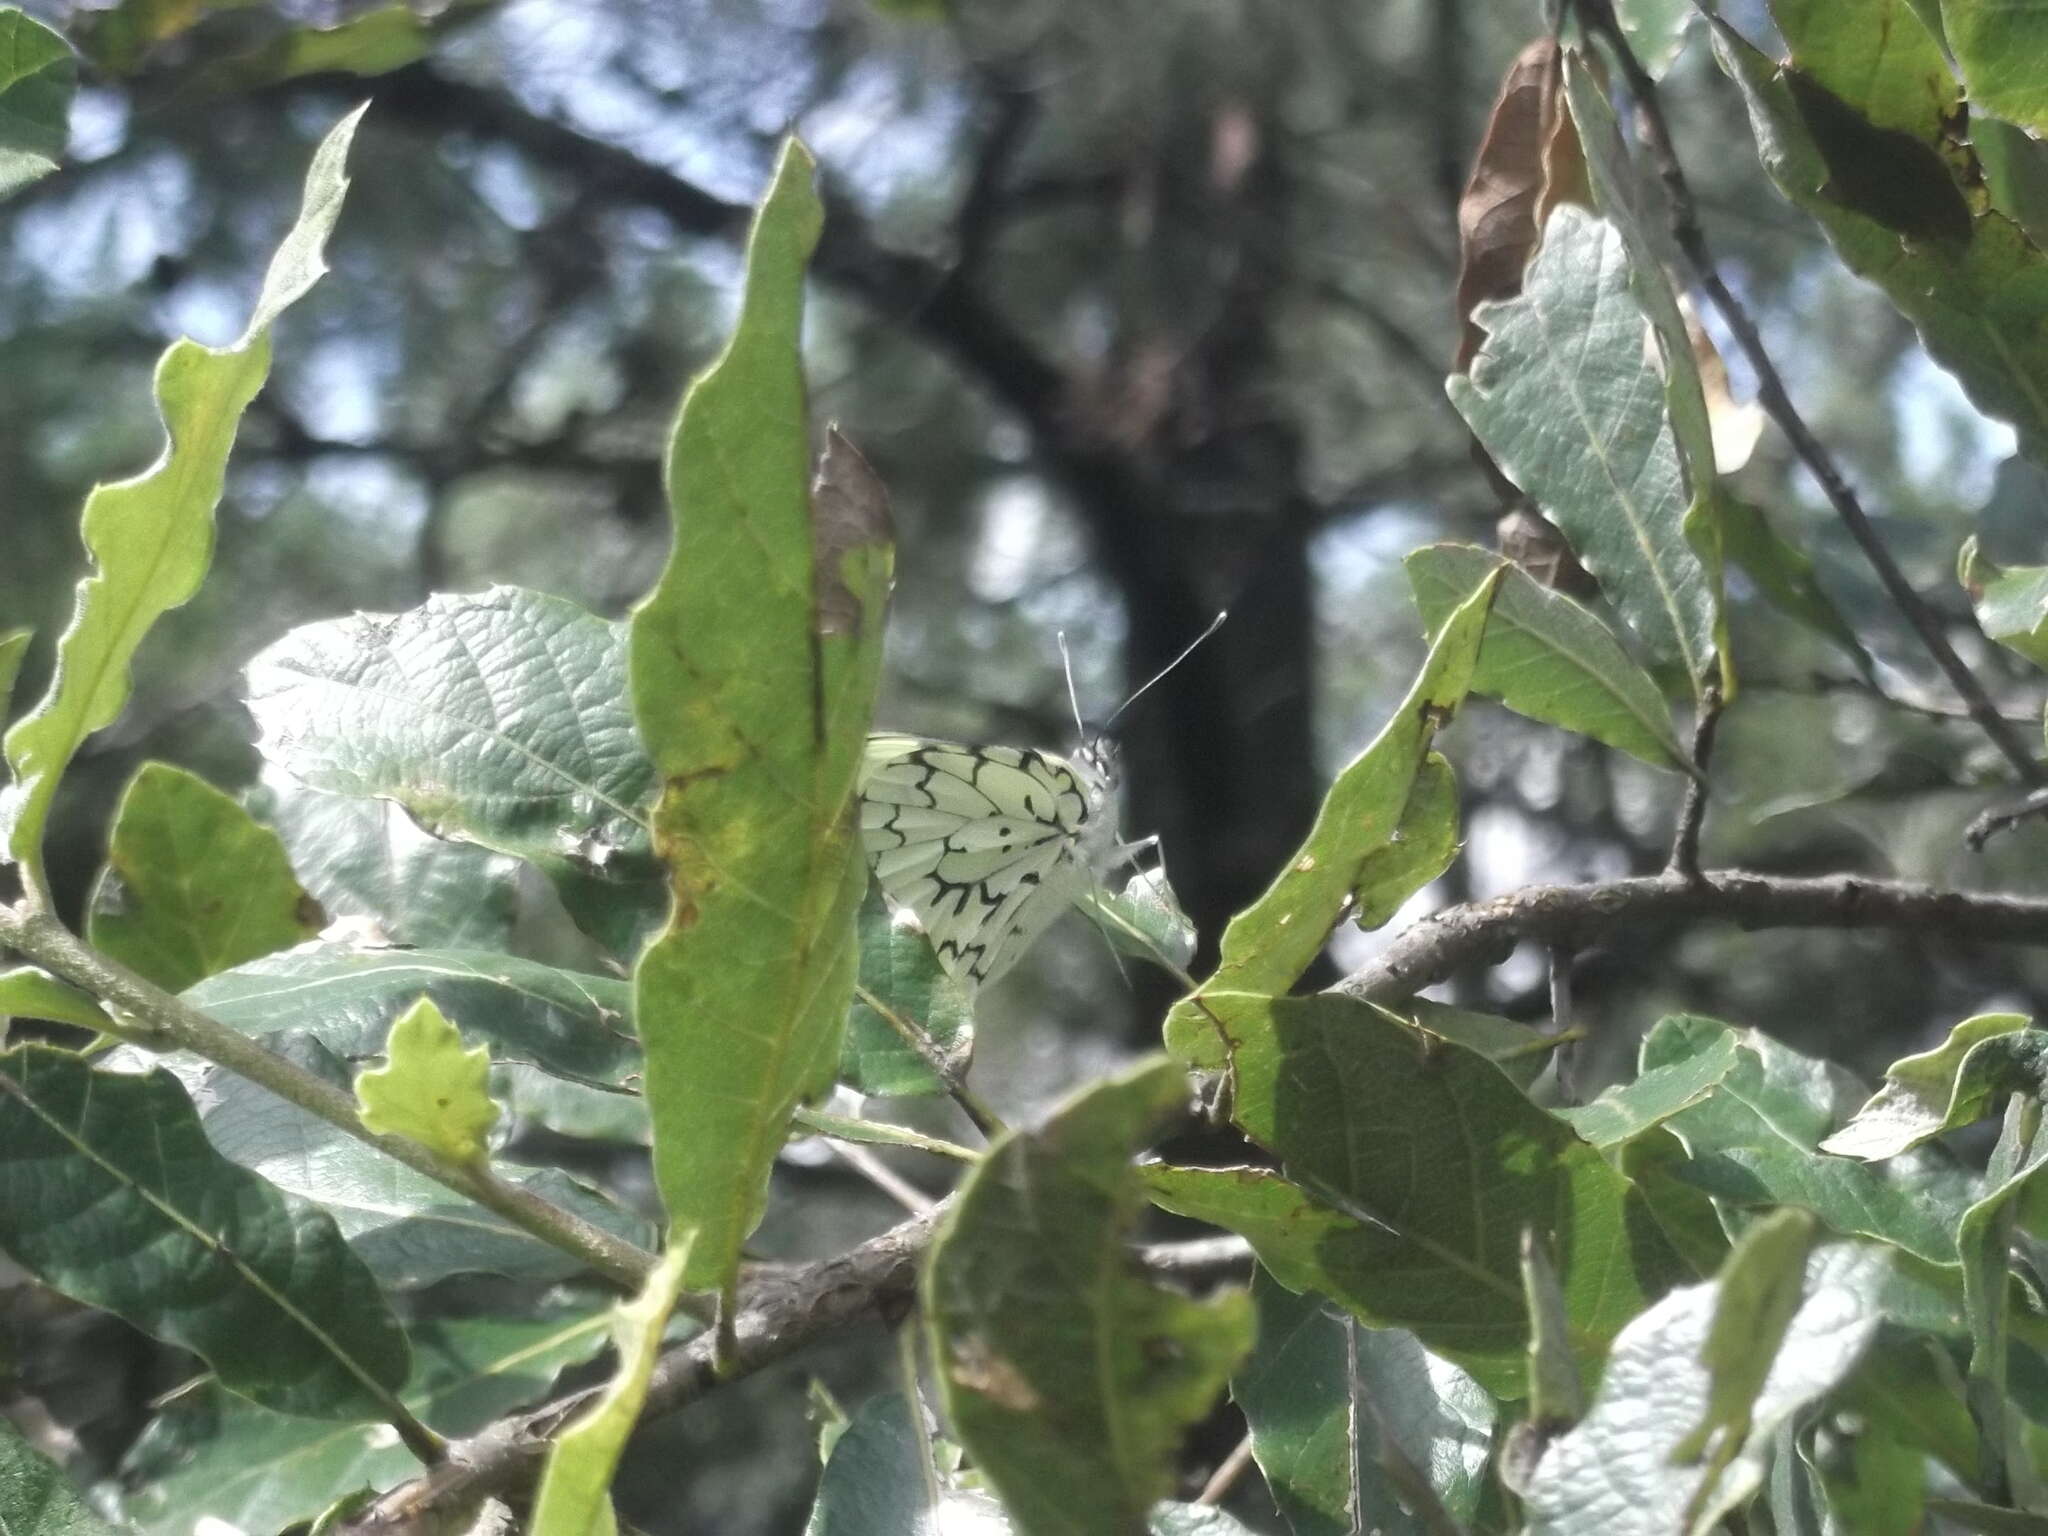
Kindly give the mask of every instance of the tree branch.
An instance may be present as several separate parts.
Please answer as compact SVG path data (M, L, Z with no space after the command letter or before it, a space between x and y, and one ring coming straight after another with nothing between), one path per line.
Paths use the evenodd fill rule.
M711 1329L667 1351L657 1363L642 1411L641 1422L675 1412L719 1385L762 1369L826 1333L864 1322L892 1320L911 1304L919 1260L934 1235L938 1213L908 1220L841 1256L750 1283L733 1328L730 1356L721 1372L713 1373ZM472 1510L486 1497L518 1494L537 1476L556 1432L603 1390L602 1383L496 1423L470 1438L450 1443L441 1466L383 1495L368 1509L340 1527L339 1536L382 1536L429 1528L429 1520Z
M1623 929L1701 920L1729 921L1746 928L1890 929L1976 941L2048 946L2048 899L1945 890L1925 885L1854 877L1790 878L1735 871L1713 871L1691 879L1671 873L1595 884L1531 886L1488 901L1447 908L1404 931L1380 956L1331 990L1378 1003L1393 1003L1449 978L1466 965L1499 963L1522 940L1585 949Z
M1671 232L1694 275L1736 339L1757 378L1759 401L1785 436L1872 567L1889 596L1966 705L1972 718L2028 786L2048 783L2048 774L2018 731L2005 721L1983 686L1952 647L1939 618L1900 569L1827 449L1804 421L1794 405L1751 317L1720 276L1698 215L1697 204L1677 153L1656 83L1633 52L1614 15L1611 0L1575 0L1585 27L1606 40L1639 110L1644 142L1665 190Z
M54 918L14 907L0 907L0 943L106 1004L121 1027L123 1038L153 1051L186 1050L234 1072L495 1213L621 1285L638 1286L655 1262L648 1252L521 1187L502 1181L486 1169L457 1163L406 1137L373 1134L363 1125L350 1094L265 1047L260 1042L194 1008L86 945Z

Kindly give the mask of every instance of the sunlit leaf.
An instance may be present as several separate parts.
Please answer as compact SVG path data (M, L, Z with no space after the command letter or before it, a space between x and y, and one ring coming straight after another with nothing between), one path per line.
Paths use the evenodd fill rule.
M406 1339L369 1274L324 1213L282 1194L224 1158L209 1144L183 1087L167 1072L133 1076L96 1070L75 1055L31 1044L0 1054L0 1144L8 1148L8 1197L0 1202L0 1249L59 1292L123 1316L145 1332L203 1356L226 1385L265 1405L318 1418L379 1417L409 1368Z
M0 10L0 200L56 170L68 141L70 106L76 83L76 60L62 36L18 9Z
M1604 1149L1636 1137L1704 1099L1736 1067L1740 1047L1731 1031L1698 1053L1642 1073L1625 1084L1613 1086L1585 1105L1561 1109L1557 1112L1587 1141Z
M280 840L231 797L181 768L155 762L143 764L124 792L109 837L107 865L95 887L88 912L87 936L92 945L170 991L181 991L218 972L305 941L325 926L325 913L298 882Z
M97 1516L74 1488L61 1467L31 1446L18 1429L6 1418L0 1418L0 1527L10 1536L117 1536L118 1528Z
M488 1093L489 1047L465 1048L458 1030L424 996L393 1023L385 1045L386 1065L359 1074L355 1086L364 1125L378 1133L406 1136L459 1163L479 1165L486 1161L489 1133L498 1120L499 1108Z
M258 747L271 762L318 791L395 801L431 832L525 860L545 871L579 925L623 956L657 916L660 888L651 859L646 804L654 780L626 699L624 630L557 597L501 586L479 594L442 594L398 615L364 615L300 626L250 661L248 705L259 726Z
M1473 691L1497 698L1515 712L1591 737L1659 767L1679 767L1690 760L1673 727L1670 709L1658 687L1597 618L1565 594L1539 584L1517 567L1505 567L1472 681ZM1499 557L1470 546L1437 544L1414 551L1403 561L1419 611L1432 633L1490 572L1504 564Z
M637 1421L668 1320L681 1293L687 1262L686 1246L669 1248L637 1297L614 1308L612 1330L620 1361L606 1389L589 1408L558 1433L548 1454L529 1526L530 1536L611 1536L618 1529L608 1494L612 1476L627 1439Z
M1983 555L1974 536L1964 542L1958 555L1958 579L1969 595L1979 623L1987 636L2040 666L2048 666L2048 566L2002 568Z
M1082 1093L1035 1132L1014 1132L1000 1140L962 1186L929 1253L923 1293L944 1400L955 1433L1024 1536L1127 1536L1170 1485L1174 1454L1185 1431L1208 1410L1232 1368L1251 1344L1252 1314L1246 1293L1228 1289L1203 1302L1155 1285L1134 1263L1125 1245L1145 1199L1129 1157L1187 1093L1181 1072L1158 1060Z
M2022 125L2037 135L2048 135L2048 14L2038 6L2002 0L1942 0L1942 14L1949 43L1956 54L1972 109Z
M1720 1286L1711 1283L1674 1290L1632 1322L1616 1340L1591 1411L1580 1425L1549 1444L1525 1493L1529 1536L1573 1536L1596 1529L1606 1536L1698 1536L1756 1491L1777 1426L1846 1376L1866 1347L1880 1319L1873 1298L1887 1262L1882 1250L1866 1245L1837 1244L1818 1250L1806 1264L1801 1301L1751 1408L1749 1433L1719 1478L1716 1492L1693 1509L1709 1469L1674 1457L1679 1442L1706 1411L1711 1377L1699 1358L1713 1324Z
M929 1096L945 1092L945 1085L921 1052L904 1036L904 1029L919 1031L950 1064L964 1069L973 1041L972 994L946 972L923 929L907 908L891 912L877 887L871 888L858 914L860 954L857 991L849 1012L839 1067L840 1080L859 1093L880 1096ZM878 1010L877 1004L895 1016L894 1024Z
M1885 1083L1842 1127L1819 1144L1821 1151L1873 1161L1894 1157L1947 1130L1974 1122L1990 1112L1993 1094L2017 1087L2039 1089L2043 1067L2048 1065L2048 1031L2034 1030L2026 1014L1983 1014L1956 1024L1940 1047L1897 1060L1887 1070Z
M129 662L156 619L195 595L211 559L213 517L237 423L268 374L270 325L326 271L321 252L348 186L343 164L362 109L342 119L314 152L300 215L276 252L247 327L239 341L218 350L181 338L163 354L155 373L156 400L168 437L158 461L134 479L94 487L82 515L82 537L98 568L79 583L72 621L59 641L56 671L41 703L5 734L5 753L16 780L0 790L0 825L6 853L40 880L44 826L61 776L84 738L113 721L129 696Z
M676 512L674 549L659 583L631 620L630 668L634 714L661 784L653 835L669 881L669 919L635 969L635 1011L644 1044L656 1181L677 1238L690 1234L689 1285L725 1287L764 1205L767 1181L797 1105L831 1083L858 964L855 916L869 879L858 832L856 791L879 673L892 556L885 497L852 445L833 435L812 493L807 411L798 349L805 268L823 220L809 152L789 141L753 224L741 312L724 354L688 390L668 451L668 488Z
M34 967L17 967L0 972L0 1021L15 1016L70 1024L97 1031L110 1029L111 1022L93 997Z

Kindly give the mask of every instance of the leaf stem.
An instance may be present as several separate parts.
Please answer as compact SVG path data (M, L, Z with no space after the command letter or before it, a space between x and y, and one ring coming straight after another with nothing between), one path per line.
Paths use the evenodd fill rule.
M1700 877L1699 850L1709 795L1710 760L1723 705L1719 684L1709 680L1702 693L1695 720L1690 753L1699 773L1688 777L1666 872L1695 883Z
M877 1014L916 1052L979 1131L991 1141L1005 1132L1006 1126L999 1116L970 1089L926 1030L898 1013L866 987L856 984L855 995Z
M501 1180L487 1169L458 1163L408 1138L371 1133L360 1121L353 1098L341 1088L309 1072L250 1037L195 1008L86 945L55 919L26 902L0 908L0 942L107 1005L121 1038L150 1050L186 1050L237 1074L501 1216L528 1233L578 1258L593 1270L624 1287L638 1286L653 1268L654 1255L529 1191Z
M1584 27L1606 41L1639 111L1643 139L1665 191L1671 233L1695 277L1737 341L1757 379L1759 401L1783 433L1866 558L1893 603L1964 702L1971 717L2028 786L2048 783L2048 773L2017 731L2001 714L1982 684L1954 650L1937 615L1903 574L1831 455L1798 413L1751 317L1720 276L1700 222L1697 204L1677 153L1656 83L1636 56L1614 14L1611 0L1573 0Z

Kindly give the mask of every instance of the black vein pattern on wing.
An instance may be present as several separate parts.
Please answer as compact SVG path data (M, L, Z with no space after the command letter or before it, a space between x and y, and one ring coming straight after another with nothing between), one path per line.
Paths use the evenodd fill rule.
M1065 900L1047 903L1041 917L1026 913L1045 881L1070 863L1078 871L1075 850L1092 808L1083 784L1069 766L1032 748L927 745L908 750L876 773L864 790L863 832L875 871L885 890L917 911L933 934L940 958L979 982L998 971L1055 916ZM935 931L958 926L957 935Z

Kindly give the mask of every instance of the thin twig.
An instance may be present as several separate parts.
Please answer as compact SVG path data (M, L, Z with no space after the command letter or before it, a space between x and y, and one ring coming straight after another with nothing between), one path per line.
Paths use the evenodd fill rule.
M1982 684L1952 647L1939 618L1899 568L1836 463L1796 409L1751 317L1720 276L1698 216L1697 205L1678 156L1656 83L1635 55L1615 17L1610 0L1574 0L1584 26L1607 42L1639 111L1644 142L1665 190L1671 233L1697 280L1737 341L1757 380L1759 401L1783 433L1874 570L1887 593L1968 708L1971 716L2027 785L2048 783L2048 774L2019 733L2001 715Z
M1253 1445L1251 1437L1248 1433L1214 1471L1195 1500L1198 1505L1213 1506L1220 1505L1228 1496L1253 1462Z
M197 1009L87 946L53 917L20 907L0 907L0 942L106 1004L124 1038L150 1050L187 1050L239 1075L507 1219L521 1229L574 1256L608 1279L628 1288L640 1284L653 1267L654 1255L523 1188L499 1179L487 1169L454 1162L407 1137L373 1134L363 1125L351 1094Z
M936 1207L937 1202L903 1178L863 1146L838 1142L829 1142L830 1150L868 1181L914 1215L927 1214Z
M899 1014L867 988L856 984L855 995L887 1023L919 1056L962 1110L984 1136L993 1140L1007 1129L1002 1120L968 1087L942 1049L923 1027Z
M1700 876L1699 855L1700 842L1709 796L1710 759L1722 709L1722 697L1718 684L1710 680L1703 691L1696 716L1691 746L1691 757L1699 772L1688 779L1666 871L1685 879L1696 881Z
M1572 1090L1573 1047L1584 1034L1573 1025L1574 1010L1572 984L1576 950L1569 945L1554 944L1549 947L1549 976L1552 1029L1550 1040L1555 1045L1554 1072L1560 1093L1565 1103L1575 1102Z
M2048 813L2048 786L2035 790L2018 803L2001 808L1988 809L1973 820L1965 830L1965 842L1974 851L1981 850L1990 839L2033 817Z

